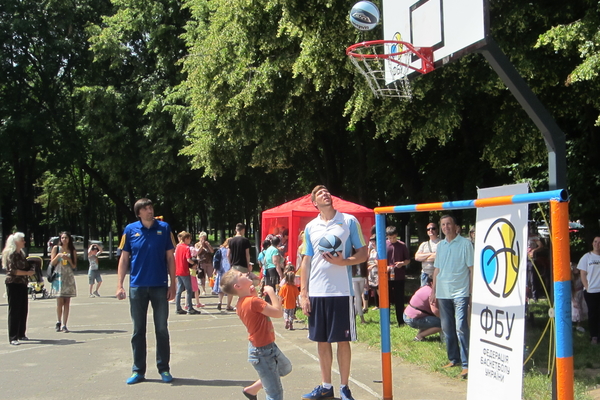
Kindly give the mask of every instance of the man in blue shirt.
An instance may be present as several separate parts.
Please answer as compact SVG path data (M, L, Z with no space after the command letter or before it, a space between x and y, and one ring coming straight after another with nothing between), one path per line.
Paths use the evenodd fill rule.
M132 346L134 359L131 376L127 381L127 385L141 382L145 379L146 365L146 330L148 305L152 304L156 339L156 352L157 368L162 380L167 383L173 380L170 370L170 344L167 324L169 307L167 302L175 298L176 290L175 262L174 257L175 241L169 225L154 218L154 210L151 200L143 198L137 201L134 206L134 212L140 221L129 224L125 229L119 247L121 254L118 266L118 283L116 295L117 299L122 300L126 298L123 284L131 255L130 288L130 311L133 323Z
M440 225L445 237L437 246L433 277L432 293L430 299L433 304L437 297L440 313L442 330L445 338L449 362L444 368L462 365L461 377L467 378L468 372L469 333L468 315L472 285L472 275L474 255L473 245L469 240L459 235L458 226L453 216L443 215L440 221Z

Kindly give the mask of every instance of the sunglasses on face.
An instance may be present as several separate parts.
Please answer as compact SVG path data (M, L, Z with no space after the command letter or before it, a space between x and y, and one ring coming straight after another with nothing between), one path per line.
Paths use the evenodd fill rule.
M438 229L434 227L429 227L431 228L427 228L427 231L435 231Z

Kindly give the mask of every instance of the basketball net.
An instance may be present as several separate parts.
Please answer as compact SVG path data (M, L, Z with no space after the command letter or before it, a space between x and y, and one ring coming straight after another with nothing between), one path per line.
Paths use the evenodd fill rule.
M413 97L408 75L414 72L426 73L433 70L432 53L430 48L415 48L407 42L378 40L376 41L364 42L348 47L346 53L354 65L367 80L369 86L376 97L395 97L409 100ZM421 69L411 65L416 58L421 59Z

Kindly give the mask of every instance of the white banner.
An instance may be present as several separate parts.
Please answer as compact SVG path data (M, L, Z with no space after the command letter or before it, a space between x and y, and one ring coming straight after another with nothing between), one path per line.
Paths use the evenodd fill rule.
M522 398L522 375L525 317L527 237L528 204L478 208L477 213L470 334L469 357L468 400L518 400ZM528 193L528 184L512 185L478 190L478 198L485 198Z

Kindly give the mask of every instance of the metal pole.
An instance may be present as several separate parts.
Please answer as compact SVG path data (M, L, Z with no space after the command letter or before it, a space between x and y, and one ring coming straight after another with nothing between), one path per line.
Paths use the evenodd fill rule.
M113 258L113 235L112 231L110 231L108 237L109 235L109 244L108 248L109 254L109 259L112 260Z
M571 309L571 274L570 265L568 203L552 200L550 204L551 210L553 267L554 283L554 309L556 337L556 394L558 400L574 400L573 386L574 382L574 376Z
M489 36L486 40L486 45L479 50L484 56L488 62L526 112L531 119L541 132L545 141L548 153L549 185L550 190L567 187L566 141L565 135L556 123L551 115L545 108L494 40Z
M382 366L383 400L393 400L392 379L391 356L390 323L389 297L387 263L385 227L386 229L385 215L381 214L375 214L376 224L376 239L378 266L379 288L379 302L381 338Z

